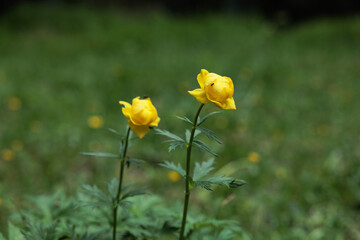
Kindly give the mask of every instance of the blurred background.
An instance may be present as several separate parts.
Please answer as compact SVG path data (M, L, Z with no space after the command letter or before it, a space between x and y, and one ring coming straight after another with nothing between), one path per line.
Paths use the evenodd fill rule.
M237 111L224 111L208 121L205 126L216 131L223 142L222 146L203 139L221 155L217 160L217 173L223 173L246 180L249 184L237 190L219 188L213 193L200 190L192 193L192 212L204 212L209 216L239 220L243 228L255 239L263 240L276 239L342 239L351 240L360 239L360 113L359 109L360 75L360 28L359 1L293 1L237 0L217 1L191 0L117 1L113 0L71 1L52 0L40 1L0 0L0 231L4 231L9 214L26 206L26 196L52 193L60 188L70 195L83 183L96 184L102 188L118 171L118 162L107 159L97 159L79 155L83 151L117 152L119 139L106 128L124 131L127 122L121 111L119 100L129 101L136 96L150 96L161 117L160 128L182 134L185 124L173 116L178 115L193 118L198 104L186 91L199 87L196 78L201 68L233 78ZM141 168L131 167L126 174L126 180L146 185L149 192L165 196L169 201L169 206L183 198L183 181L176 175L156 165L164 159L184 163L185 151L167 152L167 145L162 143L163 139L152 132L141 141L134 140L128 155L147 161ZM205 160L211 156L194 151L194 160ZM219 110L209 103L203 113Z

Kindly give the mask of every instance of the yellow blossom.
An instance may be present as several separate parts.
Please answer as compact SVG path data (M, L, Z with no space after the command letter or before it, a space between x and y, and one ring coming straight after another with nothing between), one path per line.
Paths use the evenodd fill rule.
M15 97L11 97L10 99L9 97L8 104L8 108L11 110L16 111L20 109L22 105L22 101L19 98Z
M88 125L90 128L97 129L102 127L104 123L104 121L102 117L100 116L94 115L96 116L91 116L88 120Z
M139 138L143 138L149 131L150 127L157 126L160 121L157 111L150 99L151 98L145 97L144 99L140 99L140 97L137 97L132 100L132 105L127 102L123 101L119 101L120 104L123 105L122 111L125 117L129 119L128 123L131 129Z
M178 182L180 180L181 176L178 172L174 171L169 171L168 176L169 180L172 182Z
M231 109L235 110L236 108L235 103L233 97L234 90L234 86L231 78L219 75L214 73L210 73L206 70L202 69L200 73L198 74L197 78L200 88L196 89L192 91L188 91L198 102L202 103L206 103L213 102L217 106L222 109Z
M12 161L15 157L15 155L13 151L9 149L4 149L1 154L2 159L6 160L7 161Z
M14 140L11 144L12 149L15 151L21 151L23 148L23 143L19 140Z
M248 161L250 161L252 163L257 163L259 162L261 157L260 156L257 152L251 152L249 153L248 153L247 157Z

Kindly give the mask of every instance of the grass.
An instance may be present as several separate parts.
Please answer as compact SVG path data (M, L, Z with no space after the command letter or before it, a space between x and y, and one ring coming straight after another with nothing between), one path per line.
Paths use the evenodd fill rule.
M221 156L217 161L221 171L244 179L250 184L234 192L224 189L216 189L216 194L200 191L192 196L193 205L189 211L205 211L209 215L240 220L243 227L256 239L359 239L360 179L359 166L360 114L358 110L360 85L360 48L358 41L360 34L360 18L320 19L283 29L254 16L236 16L212 15L177 18L161 13L131 13L66 6L21 5L0 19L0 150L2 154L0 161L0 219L2 228L6 223L8 214L26 205L24 196L51 192L61 188L71 194L81 183L103 183L115 174L116 162L80 156L79 152L96 150L117 152L117 140L105 128L123 129L126 121L117 102L121 100L129 101L136 96L150 96L161 117L160 127L177 132L184 128L184 124L176 120L173 115L186 115L190 118L194 117L197 102L185 92L197 88L196 75L202 68L233 78L235 86L235 100L239 109L235 112L224 112L208 122L207 126L218 131L224 145L212 145ZM182 182L173 183L166 179L168 172L155 164L169 158L184 162L185 151L168 154L159 137L151 134L142 141L135 141L128 154L149 161L141 169L131 168L126 181L142 181L149 186L149 191L167 196L171 200L182 200ZM104 127L97 129L89 128L87 121L93 114L104 118ZM247 155L252 152L258 153L261 159L256 163L250 162ZM10 149L15 155L9 159L3 149ZM224 205L220 204L230 196L235 199ZM216 107L206 106L205 112L215 111Z

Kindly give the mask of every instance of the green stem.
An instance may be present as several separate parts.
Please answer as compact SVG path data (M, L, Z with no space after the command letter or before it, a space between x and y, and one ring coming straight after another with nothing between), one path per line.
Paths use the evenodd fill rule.
M117 193L116 198L116 205L113 209L113 240L116 240L116 236L117 220L117 214L119 199L121 194L123 178L124 174L125 162L128 145L129 138L130 132L130 128L128 128L125 140L125 145L121 154L120 159L121 163L120 170L119 181Z
M179 240L183 240L184 238L184 234L186 223L188 205L189 203L190 191L189 187L190 183L190 164L191 156L192 144L194 137L195 132L197 125L197 121L200 113L204 105L205 104L201 104L196 114L195 118L190 137L189 142L187 146L187 151L186 170L185 189L185 196L183 212L182 224L180 234Z

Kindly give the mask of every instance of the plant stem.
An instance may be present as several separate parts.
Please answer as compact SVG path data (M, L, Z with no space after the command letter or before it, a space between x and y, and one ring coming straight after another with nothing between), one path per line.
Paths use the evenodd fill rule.
M116 198L116 205L113 209L113 240L116 240L116 236L117 220L117 214L119 199L121 194L123 178L124 174L125 162L128 145L129 138L130 132L130 128L128 128L125 140L125 145L121 154L120 158L121 164L120 168L119 181L117 193Z
M187 145L187 150L186 169L185 189L185 196L183 212L182 224L180 234L179 240L183 240L184 238L184 234L186 222L188 205L189 202L190 192L189 186L190 182L190 162L191 156L192 144L194 137L195 132L197 125L197 121L200 113L204 105L205 104L201 104L196 114L190 137L189 142Z

